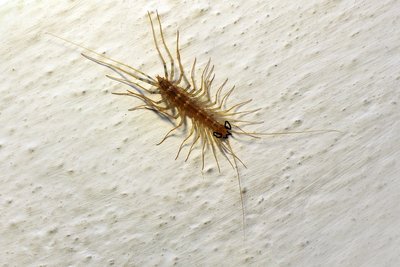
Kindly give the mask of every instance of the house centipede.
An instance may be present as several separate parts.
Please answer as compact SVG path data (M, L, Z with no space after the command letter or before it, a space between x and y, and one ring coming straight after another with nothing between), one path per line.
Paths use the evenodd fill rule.
M153 41L159 57L162 63L164 72L163 76L158 75L154 78L140 70L118 61L112 59L79 44L53 34L48 34L79 47L87 51L81 53L82 56L96 63L109 68L118 73L122 78L106 75L108 78L135 88L137 92L128 89L124 92L114 92L115 95L130 96L140 99L144 104L128 109L132 111L142 109L150 110L174 122L176 126L169 130L157 145L161 144L176 130L183 126L187 117L191 122L191 127L187 135L181 143L175 158L177 159L191 137L192 142L186 155L185 162L189 159L192 152L199 142L201 151L202 171L204 170L206 151L211 150L219 172L221 171L218 155L222 155L236 172L241 202L243 235L245 235L245 215L243 193L239 171L238 162L246 168L245 164L233 151L230 140L233 135L243 135L257 138L261 135L273 135L303 133L328 132L337 130L316 130L296 132L259 133L243 131L243 126L261 123L244 120L240 117L255 113L261 109L256 109L241 111L242 107L250 103L251 99L226 107L229 98L234 90L235 86L228 90L223 90L229 79L225 79L218 87L213 98L210 91L215 77L214 68L209 59L201 73L200 84L195 77L196 63L196 57L191 67L190 77L187 76L181 61L179 42L179 31L176 32L176 53L177 67L170 49L166 43L159 14L156 12L159 34L157 39L156 27L149 11L147 14L150 22ZM159 95L158 100L148 97ZM129 80L125 75L132 77ZM165 50L163 55L161 48ZM169 67L166 60L169 59ZM161 46L159 40L161 36Z

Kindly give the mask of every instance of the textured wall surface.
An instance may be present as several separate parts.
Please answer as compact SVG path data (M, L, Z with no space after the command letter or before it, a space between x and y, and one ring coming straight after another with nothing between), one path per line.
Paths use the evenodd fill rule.
M217 1L171 1L149 1L3 1L0 5L0 258L1 266L170 266L213 266L400 266L400 166L400 113L399 104L400 66L400 2L395 0L337 1ZM233 148L249 168L240 167L245 202L246 240L243 236L239 190L234 170L224 161L220 175L212 156L207 156L205 172L201 172L201 154L197 149L188 163L182 157L175 161L175 155L185 133L179 132L159 146L155 145L172 126L150 111L127 112L140 100L110 94L128 88L105 77L111 71L80 56L81 49L44 33L49 32L79 43L154 75L162 73L162 67L153 44L146 12L157 10L161 15L168 43L174 48L176 29L180 30L183 62L188 68L197 56L200 71L210 56L216 67L216 85L229 77L228 86L237 86L232 103L254 98L250 106L262 108L249 119L266 121L252 129L265 132L337 129L343 133L302 134L233 140Z

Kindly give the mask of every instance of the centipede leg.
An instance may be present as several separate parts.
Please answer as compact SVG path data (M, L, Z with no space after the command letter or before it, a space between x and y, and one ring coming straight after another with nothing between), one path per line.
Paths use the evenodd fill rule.
M237 104L236 104L225 111L225 112L229 112L233 110L237 109L251 102L253 100L251 99Z
M199 139L200 137L200 135L197 129L199 128L196 125L196 132L194 140L190 148L186 158L185 161L186 162L188 160L191 153L195 145Z
M183 77L183 79L187 85L186 90L190 89L191 86L189 81L184 70L181 60L179 45L179 31L177 31L176 49L177 58L180 71L180 74L178 79L176 83L179 85Z
M163 65L165 78L168 78L168 71L164 57L163 57L159 47L157 41L154 28L153 22L151 17L150 12L148 12L148 16L151 24L152 33L155 46L161 60Z
M196 95L202 94L203 90L205 90L204 86L204 82L205 78L207 75L208 70L211 62L210 58L207 63L205 68L203 70L201 77L201 87L195 92L194 92L193 96L198 96Z
M214 157L215 160L218 168L219 173L221 173L221 171L218 159L216 153L215 142L215 138L211 135L212 134L208 132L208 135L207 135L210 141L212 150Z
M257 109L245 111L236 112L232 113L226 113L226 116L243 115L242 116L251 114L252 113L256 112L262 109L260 108Z
M122 68L112 64L94 58L83 53L81 53L82 56L96 63L107 67L115 71L117 70L122 72L139 80L145 83L155 86L156 84L157 83L151 80L142 78L135 74L126 70L122 69Z
M207 138L205 133L204 130L201 130L201 132L202 140L203 140L201 152L202 156L202 170L204 170L205 162L205 154L206 144L208 144L208 138Z
M222 108L225 104L232 92L234 91L235 87L234 85L223 97L218 108Z
M202 78L202 85L204 89L204 90L200 96L198 97L202 97L206 96L209 101L210 101L210 89L212 84L215 77L215 74L210 80L210 78L212 74L214 69L214 65L213 65L210 70L205 76L203 80Z
M227 145L226 145L223 143L221 143L221 147L230 155L237 160L246 168L248 167L244 164L244 163L233 151L229 143L229 141L226 141ZM236 164L236 161L235 162Z
M178 158L182 148L183 148L183 146L186 142L192 135L194 131L194 128L193 123L189 134L182 142L180 146L176 156L175 159L176 160Z
M120 82L133 87L137 87L147 92L147 93L154 94L155 92L150 90L135 82L124 79L121 79L113 76L107 75L106 76L107 78Z
M189 94L192 94L197 91L197 88L195 80L195 69L196 61L197 59L195 58L192 66L191 73L191 79L193 87L193 88L190 92L189 90Z
M210 107L211 107L217 104L218 102L218 100L222 91L223 87L224 87L228 80L227 78L219 87L217 90L215 95L214 100L209 106Z
M162 144L173 131L182 126L182 125L184 121L184 120L181 116L181 119L178 125L173 128L166 134L162 140L158 143L156 144L158 145Z
M241 180L240 178L239 171L236 160L237 159L241 160L234 154L234 153L228 140L227 142L226 142L230 152L233 154L233 158L236 171L238 184L239 188L241 204L242 214L242 218L243 236L245 240L245 212L244 207L243 192L241 184ZM242 163L243 165L243 162Z
M171 67L171 71L170 75L169 80L173 80L174 78L174 69L175 69L174 65L174 61L170 51L167 45L166 44L164 36L161 21L158 12L156 12L157 16L157 21L158 19L160 33L163 45L164 45L165 50L166 50L170 60ZM168 79L168 76L164 77Z
M167 117L172 120L177 118L160 109L160 107L154 105L148 104L144 104L146 105L142 105L138 106L128 109L128 111L133 111L141 109L145 109L153 111L160 114L161 115Z
M81 48L97 56L98 56L104 60L98 60L83 53L82 54L82 55L90 60L94 61L95 63L102 64L106 66L112 66L116 68L122 69L122 67L127 68L147 78L143 80L148 80L154 82L156 82L156 80L147 74L142 71L139 70L128 65L110 58L93 50L83 46L79 44L61 37L51 33L45 33L48 34L59 39L76 46ZM126 70L123 71L130 74L129 75L133 76L133 73L130 72ZM113 64L105 62L105 60L107 60L111 62L116 63L114 64ZM142 79L142 78L138 76L138 79ZM117 63L120 67L116 66Z
M114 92L111 94L118 95L125 95L135 97L142 100L147 103L150 103L155 104L157 103L153 100L141 94L136 93L130 90L127 90L127 93L123 92L125 93Z

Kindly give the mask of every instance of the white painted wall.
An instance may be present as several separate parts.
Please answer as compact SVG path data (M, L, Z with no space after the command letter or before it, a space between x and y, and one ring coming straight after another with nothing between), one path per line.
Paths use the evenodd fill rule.
M337 1L217 1L194 1L106 1L4 1L0 5L0 183L0 266L167 266L175 264L185 266L398 266L400 262L400 181L399 177L400 123L399 96L400 74L400 2L395 0ZM233 143L236 152L249 168L241 168L242 182L245 189L246 241L242 237L240 200L234 172L226 162L220 175L211 157L207 159L206 172L201 173L198 150L188 164L174 158L184 133L169 139L160 146L154 146L171 126L151 112L126 110L140 102L134 99L110 95L115 91L123 91L127 87L105 78L110 71L81 57L79 49L45 34L50 32L83 44L155 75L162 71L151 37L146 10L160 11L169 44L175 45L175 30L180 29L184 65L190 66L195 56L203 66L210 56L215 64L218 83L228 77L230 86L236 84L235 102L253 97L252 107L262 108L253 118L266 121L257 131L337 129L345 133L307 134L264 138L260 140L238 140Z

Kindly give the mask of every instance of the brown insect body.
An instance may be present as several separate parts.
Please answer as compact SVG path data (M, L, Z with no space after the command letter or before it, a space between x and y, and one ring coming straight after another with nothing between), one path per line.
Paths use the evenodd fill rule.
M163 99L173 107L177 108L179 113L182 117L186 116L192 119L192 123L197 123L204 127L208 128L214 133L214 136L217 135L223 138L227 138L231 134L229 131L221 121L225 121L220 118L221 116L216 117L218 114L205 108L206 104L199 98L197 98L192 94L188 92L184 89L174 84L169 80L159 76L157 76L158 87L161 95Z

